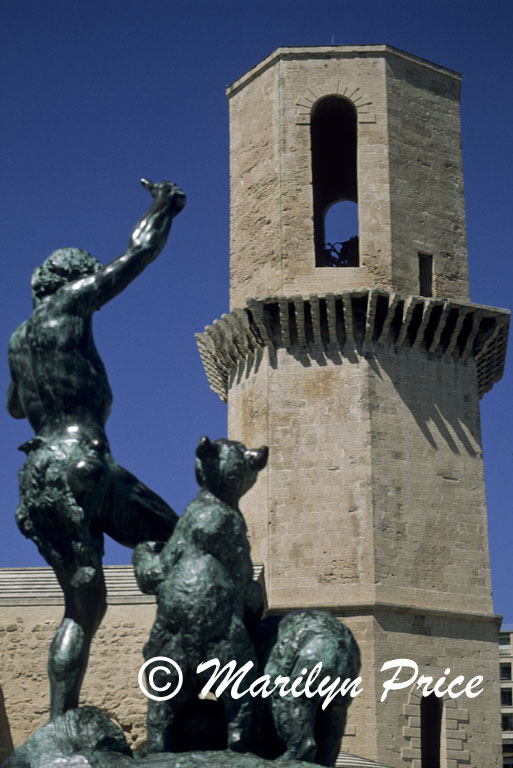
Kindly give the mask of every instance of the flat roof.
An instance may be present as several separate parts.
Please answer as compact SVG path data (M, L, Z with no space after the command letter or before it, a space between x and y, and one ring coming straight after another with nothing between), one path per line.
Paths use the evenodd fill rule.
M61 587L58 583L52 568L48 566L38 566L34 567L22 567L0 568L0 606L63 605L64 601ZM107 595L107 601L109 605L118 604L155 603L155 596L142 593L137 584L132 565L103 565ZM263 565L255 564L253 567L254 579L258 581L264 590L264 597L266 601Z
M268 68L272 66L279 60L289 59L322 58L346 58L357 55L378 56L393 56L403 59L432 70L448 77L461 81L461 74L457 72L386 44L378 45L344 45L280 47L252 68L246 73L226 88L226 94L229 99L242 88Z

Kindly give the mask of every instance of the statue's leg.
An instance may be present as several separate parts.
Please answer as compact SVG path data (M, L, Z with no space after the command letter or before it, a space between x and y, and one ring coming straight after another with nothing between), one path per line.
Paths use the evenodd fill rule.
M316 754L316 744L314 734L315 719L319 700L303 698L294 698L290 695L280 697L277 691L271 697L271 708L273 721L280 740L286 749L281 758L302 760L306 762L314 762Z
M23 534L35 542L41 554L53 569L64 593L65 607L64 617L51 644L48 665L51 694L51 717L55 718L78 704L81 683L86 670L91 640L105 612L105 587L101 563L103 551L103 536L94 523L94 511L102 506L108 491L108 476L105 472L101 457L92 456L87 445L77 444L71 454L68 449L56 450L45 441L39 440L29 449L27 459L20 472L20 504L15 518Z
M190 699L186 689L171 700L165 701L155 701L150 699L148 703L147 720L147 752L151 753L174 752L176 737L175 730L175 722L179 709L187 703Z
M87 583L75 584L69 571L56 573L64 593L65 605L65 615L50 646L48 667L51 697L51 720L70 709L78 706L81 685L86 671L91 641L106 611L106 592L102 566L88 569L85 575L91 577Z
M342 740L346 726L348 702L343 702L337 706L333 701L325 710L318 711L316 721L316 735L317 741L316 762L325 766L334 766L339 753Z
M256 700L248 694L240 698L231 697L231 686L221 696L225 709L227 724L227 733L228 749L239 752L251 751L253 747L253 739L255 731ZM209 648L208 658L216 657L220 659L221 668L232 660L236 660L238 669L249 661L253 661L253 667L245 675L239 686L240 691L247 690L254 681L258 674L255 651L248 634L239 616L233 616L231 621L228 640L213 644Z
M133 548L139 543L146 541L167 541L174 529L178 517L165 501L141 482L132 474L116 463L109 453L105 458L109 467L111 479L111 490L110 501L102 517L102 530L123 545Z
M255 703L249 694L239 699L233 699L229 693L225 693L222 697L227 719L227 736L228 748L233 751L240 752L252 751L253 735L256 724L254 720ZM246 676L244 680L244 687L251 684L254 681Z
M147 724L147 749L148 753L174 751L178 736L175 727L176 718L180 708L189 701L198 697L194 688L190 669L183 646L178 636L170 635L168 630L157 621L152 629L149 641L144 648L144 654L147 661L155 657L171 658L179 667L183 676L180 688L178 673L172 665L164 661L158 661L146 667L146 685L148 692L156 696L164 697L178 688L177 692L171 699L163 700L148 699Z

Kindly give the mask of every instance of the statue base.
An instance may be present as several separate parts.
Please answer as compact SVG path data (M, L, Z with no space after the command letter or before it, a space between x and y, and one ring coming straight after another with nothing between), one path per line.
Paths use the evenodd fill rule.
M134 756L126 741L123 733L101 710L92 706L84 706L67 712L39 729L3 763L3 768L134 768ZM228 750L170 753L155 753L138 758L136 764L141 768L269 768L276 767L276 761L263 759L250 753L238 753ZM280 760L280 765L290 768L306 768L312 764L296 760Z

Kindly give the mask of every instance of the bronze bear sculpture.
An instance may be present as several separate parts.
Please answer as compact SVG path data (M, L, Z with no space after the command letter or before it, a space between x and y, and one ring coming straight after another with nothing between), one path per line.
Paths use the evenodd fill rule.
M196 477L200 487L198 495L188 506L167 544L151 542L137 546L134 555L135 574L141 589L157 595L157 616L144 652L146 660L158 656L172 658L183 672L183 685L175 697L168 700L148 700L148 752L175 751L183 746L178 726L180 711L195 706L205 678L195 675L197 666L207 659L218 658L223 666L234 659L240 665L252 660L255 666L247 679L249 684L257 672L256 654L250 635L258 624L263 608L263 595L260 585L254 581L246 524L238 506L239 499L255 482L259 471L266 465L268 452L266 447L251 451L240 443L223 439L212 441L203 436L196 450ZM255 702L249 695L235 700L228 692L222 697L227 725L227 746L234 751L248 751L255 720L254 715ZM172 681L168 674L155 670L153 681L161 688ZM148 681L152 679L152 668L148 667Z

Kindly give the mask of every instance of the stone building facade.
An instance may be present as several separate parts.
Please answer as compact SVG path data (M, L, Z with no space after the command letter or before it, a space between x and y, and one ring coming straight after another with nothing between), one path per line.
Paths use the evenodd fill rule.
M497 666L498 621L492 606L478 399L502 376L509 315L506 311L472 304L469 298L459 112L460 75L385 45L279 49L228 88L231 143L231 311L198 334L198 345L212 389L228 404L229 436L251 445L269 444L269 464L241 505L249 526L254 561L263 563L270 610L278 613L305 607L325 607L347 622L362 650L364 691L352 704L342 749L398 768L500 766ZM414 660L421 673L434 678L483 675L483 690L477 698L422 697L414 684L381 700L384 662L400 658ZM343 247L334 252L340 266L327 266L324 235L327 213L341 202L358 209L357 252L344 259Z
M21 744L49 719L49 685L47 673L48 649L63 616L62 592L50 567L0 569L0 764ZM155 617L155 602L152 596L143 595L138 589L131 566L106 566L105 571L108 611L92 643L90 660L81 694L81 705L88 704L100 707L124 732L130 746L135 750L144 747L146 700L138 686L138 672L143 662L142 648L147 639Z
M499 670L500 692L501 723L502 733L503 768L508 768L513 765L513 646L512 641L513 629L513 625L509 624L505 624L501 628L499 636L499 646L500 666Z

